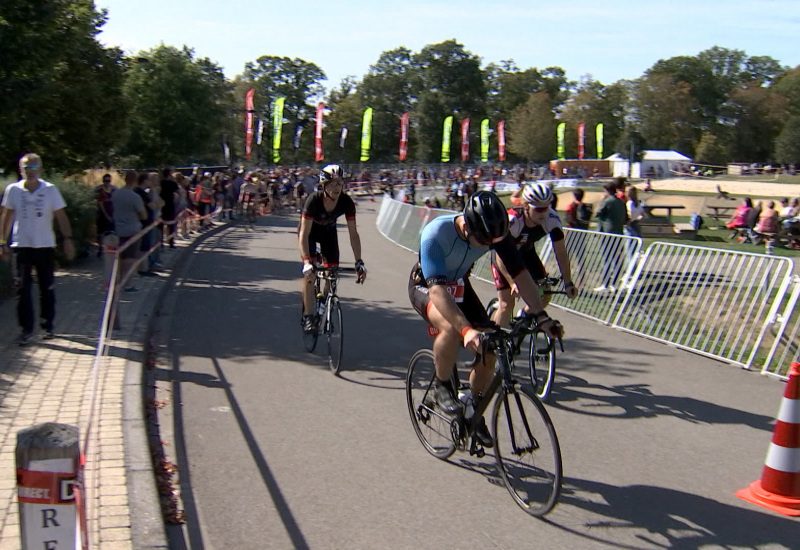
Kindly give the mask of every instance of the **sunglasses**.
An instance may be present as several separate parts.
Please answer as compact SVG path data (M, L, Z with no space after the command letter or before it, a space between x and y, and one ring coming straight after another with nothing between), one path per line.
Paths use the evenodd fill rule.
M32 165L27 165L23 166L23 169L28 170L35 170L39 168L39 165L37 164L30 164Z
M542 213L546 212L550 210L550 206L545 206L541 207L532 207L532 208L535 212Z

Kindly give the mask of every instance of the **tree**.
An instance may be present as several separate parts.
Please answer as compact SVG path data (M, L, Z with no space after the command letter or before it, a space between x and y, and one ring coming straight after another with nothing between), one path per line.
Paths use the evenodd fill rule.
M726 106L730 113L730 122L728 126L732 138L729 147L731 156L727 160L750 163L754 162L765 163L772 160L775 140L782 128L787 114L788 100L770 88L765 88L755 84L741 89L735 89L731 94Z
M261 56L255 62L245 64L244 80L252 83L255 91L255 100L257 111L271 120L269 110L277 97L281 96L285 97L284 110L284 118L288 121L286 125L293 136L296 125L300 124L306 127L312 127L316 112L317 103L323 98L324 89L321 82L327 79L324 72L315 64L302 59L274 56ZM282 139L282 157L286 158L292 146L292 139Z
M421 77L420 70L411 51L402 47L392 50L383 52L376 63L371 66L368 73L358 87L358 91L365 106L373 107L372 159L376 161L392 162L397 160L399 145L399 121L403 113L410 111L417 101Z
M644 140L644 147L651 149L673 149L689 155L693 154L694 143L699 139L701 125L697 103L691 92L691 86L687 83L676 79L669 74L656 72L648 74L637 81L633 88L632 114L636 120L633 130L641 135Z
M365 106L362 95L357 92L357 82L352 77L341 82L339 89L333 90L330 95L328 101L330 112L326 119L325 125L324 138L326 161L354 164L358 163L360 158L360 140L363 116ZM344 143L344 148L340 147L342 128L347 128L347 136Z
M625 88L621 83L616 83L609 86L605 86L599 82L591 79L586 79L579 84L576 91L566 102L561 109L559 121L566 123L566 158L578 158L577 128L580 123L585 123L585 158L592 158L597 156L597 145L595 129L598 123L604 123L604 140L605 152L610 149L607 144L614 144L622 134L624 126L625 106L627 95Z
M24 152L35 151L43 156L48 168L71 170L108 160L114 149L119 145L124 128L125 108L120 89L124 63L120 50L103 48L95 38L106 21L106 11L96 11L92 0L16 0L0 3L0 139L0 153L7 168L16 171L16 161Z
M414 128L417 141L417 159L424 161L439 161L443 119L453 113L458 119L471 118L479 119L485 116L486 100L486 92L482 72L480 68L480 58L471 53L453 39L441 43L427 46L418 54L414 56L414 60L420 71L419 87L421 91L413 115L417 123ZM459 141L454 139L455 146Z
M539 92L529 96L527 101L512 112L507 124L507 135L509 151L528 161L537 161L542 162L551 160L554 156L556 145L556 124L555 115L551 108L552 100L546 92Z
M800 163L800 115L793 115L787 119L785 124L775 143L775 159L778 163L785 164L796 164Z
M195 60L193 51L186 47L180 50L171 46L162 45L154 49L138 53L137 63L132 64L126 76L124 91L130 107L130 134L124 151L130 162L143 167L157 167L194 162L220 163L223 157L222 141L230 108L230 84L225 80L221 69L207 59Z
M694 160L699 163L720 166L724 166L730 160L730 152L727 144L728 140L719 138L710 132L704 132L696 149Z

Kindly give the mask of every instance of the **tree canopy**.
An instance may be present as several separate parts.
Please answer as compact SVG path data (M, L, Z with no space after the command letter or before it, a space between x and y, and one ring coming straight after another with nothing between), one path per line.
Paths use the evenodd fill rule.
M363 77L351 76L324 91L325 71L310 60L265 54L244 65L243 72L230 81L210 58L196 59L190 44L180 48L164 45L126 57L119 49L103 47L96 38L108 16L90 0L18 0L0 3L0 153L6 170L14 170L19 156L32 150L44 155L47 167L67 171L100 165L151 167L198 162L264 163L272 161L271 140L265 139L251 160L244 159L245 93L255 89L255 117L264 121L269 135L272 105L277 96L285 97L281 158L290 163L313 163L314 154L313 125L318 102L326 102L324 137L325 159L358 163L362 117L367 106L373 109L371 163L398 161L401 115L409 113L409 162L439 162L444 117L453 116L453 152L461 143L460 123L469 117L469 142L478 144L481 121L488 118L492 129L502 120L507 121L508 161L548 161L555 151L555 126L565 122L567 157L577 157L577 128L584 123L586 158L598 155L593 129L601 122L604 127L604 154L670 148L706 162L800 162L796 125L800 112L800 66L791 70L769 56L748 56L744 51L716 46L697 54L658 60L638 78L605 84L586 76L571 81L562 68L554 66L519 68L512 59L486 63L455 39L427 45L417 52L401 46L381 53ZM497 135L491 135L491 161L496 160ZM297 148L293 145L296 128L305 128ZM223 157L223 143L230 147L231 159ZM471 161L478 159L477 146L471 147Z

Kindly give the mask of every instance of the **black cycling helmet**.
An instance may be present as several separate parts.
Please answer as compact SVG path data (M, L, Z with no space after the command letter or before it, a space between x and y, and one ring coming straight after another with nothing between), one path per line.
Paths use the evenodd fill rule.
M464 217L469 234L473 236L482 243L488 245L506 236L509 223L507 211L500 199L494 193L487 191L478 191L470 197L464 209Z
M320 172L319 175L319 181L323 186L333 179L337 178L341 180L343 177L343 172L340 166L335 164L325 166Z

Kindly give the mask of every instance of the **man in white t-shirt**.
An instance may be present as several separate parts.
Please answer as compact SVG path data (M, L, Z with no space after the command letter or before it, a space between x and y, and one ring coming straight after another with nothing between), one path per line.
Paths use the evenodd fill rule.
M58 189L53 185L39 178L42 166L41 157L30 152L22 157L19 164L22 179L6 188L2 202L3 212L0 218L0 258L5 258L9 250L9 241L16 258L16 280L18 292L18 320L22 330L18 343L23 346L29 343L34 329L34 312L32 296L32 271L36 270L40 291L40 309L41 327L45 332L45 338L54 338L53 323L55 315L55 303L54 280L56 238L53 228L53 218L57 221L63 240L64 252L68 260L72 260L75 254L71 227L65 211L66 204Z

